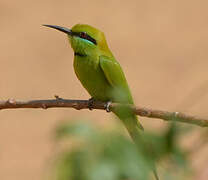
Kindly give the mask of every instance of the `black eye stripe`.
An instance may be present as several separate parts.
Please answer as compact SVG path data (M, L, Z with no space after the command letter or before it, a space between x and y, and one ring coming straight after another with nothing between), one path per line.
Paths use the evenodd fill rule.
M72 32L72 35L79 37L83 39L89 40L91 42L96 45L97 45L97 43L95 39L90 36L85 32Z

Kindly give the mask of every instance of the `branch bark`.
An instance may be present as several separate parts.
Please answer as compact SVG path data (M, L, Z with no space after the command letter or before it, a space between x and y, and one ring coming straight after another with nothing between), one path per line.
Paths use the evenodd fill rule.
M79 110L84 109L88 109L89 107L89 100L76 100L64 99L60 98L56 96L55 95L56 99L42 100L19 101L17 101L14 99L10 99L6 101L0 101L0 110L5 109L29 108L41 108L45 109L50 108L73 108ZM161 119L167 121L174 121L197 125L203 127L208 127L208 119L200 118L195 116L191 116L183 113L177 112L172 112L159 110L151 109L143 107L128 105L129 106L130 106L137 115L150 118L154 118ZM92 104L92 108L95 109L105 110L106 104L105 102L94 101ZM109 109L111 110L121 105L122 104L116 103L111 103Z

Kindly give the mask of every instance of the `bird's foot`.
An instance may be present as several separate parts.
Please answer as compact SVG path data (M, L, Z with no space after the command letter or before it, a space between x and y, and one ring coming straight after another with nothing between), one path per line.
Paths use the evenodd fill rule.
M110 105L113 103L111 101L107 101L105 105L105 108L106 112L111 112L110 107Z
M95 100L93 97L89 99L88 102L88 106L89 110L93 110L93 104Z

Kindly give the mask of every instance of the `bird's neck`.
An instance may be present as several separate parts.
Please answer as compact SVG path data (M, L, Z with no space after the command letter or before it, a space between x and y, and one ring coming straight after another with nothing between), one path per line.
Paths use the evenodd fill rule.
M85 57L88 55L84 54L78 52L74 52L74 56Z

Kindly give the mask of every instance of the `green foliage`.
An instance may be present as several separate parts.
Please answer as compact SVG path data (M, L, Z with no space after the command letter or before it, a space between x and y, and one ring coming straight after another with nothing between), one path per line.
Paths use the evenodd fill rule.
M165 170L174 168L175 171L182 171L186 170L186 160L185 155L181 149L177 146L177 139L178 129L174 124L169 127L167 131L160 135L149 133L144 133L141 139L141 144L139 148L132 142L130 138L126 136L114 129L108 130L101 130L100 128L96 127L89 123L83 122L79 122L77 123L65 123L56 128L56 140L59 142L68 141L75 142L69 146L71 147L66 146L59 154L55 163L55 170L53 176L54 180L144 180L153 179L152 167L155 163L157 164L162 161L167 161L165 165L166 166L162 171L162 175L159 170L159 175L164 177L160 179L170 179L171 177L176 178L172 173Z

